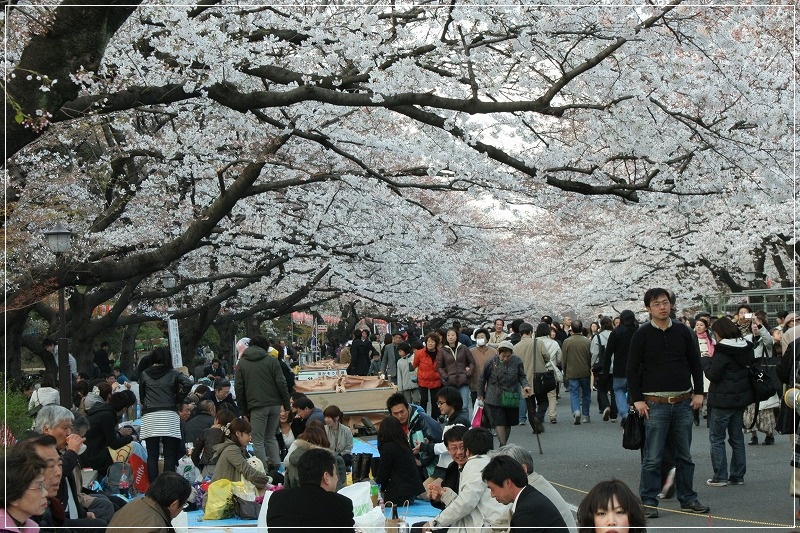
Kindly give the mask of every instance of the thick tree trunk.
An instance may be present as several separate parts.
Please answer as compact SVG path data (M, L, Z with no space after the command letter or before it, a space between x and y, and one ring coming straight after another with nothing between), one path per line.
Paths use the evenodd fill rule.
M29 315L32 309L31 306L23 309L6 312L2 331L3 333L6 358L6 381L17 378L22 375L22 370L21 366L22 360L23 334L27 321Z
M122 343L120 359L120 368L122 373L132 378L135 370L134 358L136 339L141 323L129 324L125 329L122 340Z

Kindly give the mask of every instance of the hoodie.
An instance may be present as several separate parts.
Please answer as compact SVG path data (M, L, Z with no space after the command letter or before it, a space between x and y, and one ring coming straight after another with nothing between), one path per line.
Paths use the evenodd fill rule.
M290 410L289 394L286 381L278 359L270 356L263 348L256 346L250 346L245 351L240 359L236 370L234 386L236 400L240 407L243 414L248 415L254 409L266 407L283 405L286 410Z
M744 408L755 401L749 379L747 365L752 364L754 360L754 352L752 343L741 338L736 339L722 339L717 343L713 357L703 357L701 361L705 375L711 383L708 392L708 407L728 409Z

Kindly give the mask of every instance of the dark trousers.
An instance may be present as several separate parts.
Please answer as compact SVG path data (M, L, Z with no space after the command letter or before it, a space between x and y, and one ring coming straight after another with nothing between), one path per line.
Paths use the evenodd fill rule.
M440 413L437 403L437 395L441 387L428 389L429 388L419 387L421 400L420 404L423 410L427 412L428 398L430 392L431 410L430 415L434 420L438 420Z
M618 417L618 411L615 396L611 387L610 377L601 372L597 372L593 371L594 377L594 381L597 391L597 399L600 413L602 414L606 407L610 408L610 418L615 419Z
M163 437L152 437L145 439L146 448L148 456L147 463L148 479L152 483L159 474L158 464L160 452L160 444L163 444L164 462L163 467L163 471L176 471L178 459L181 455L180 450L182 446L181 438Z

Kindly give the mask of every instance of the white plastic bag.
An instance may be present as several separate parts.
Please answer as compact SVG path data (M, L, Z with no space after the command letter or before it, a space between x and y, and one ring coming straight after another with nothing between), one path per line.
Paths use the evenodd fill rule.
M374 508L370 493L370 483L367 481L363 481L346 486L339 490L338 493L350 498L353 504L354 518L368 513Z
M368 512L359 516L354 516L354 527L356 531L362 531L365 533L385 533L385 523L386 519L381 507L374 507Z
M195 466L190 457L185 456L180 458L178 463L177 472L186 479L191 485L202 481L202 476L199 469Z
M561 370L556 365L551 362L553 361L549 361L545 364L547 369L553 371L555 378L557 382L563 382L564 380L563 374Z

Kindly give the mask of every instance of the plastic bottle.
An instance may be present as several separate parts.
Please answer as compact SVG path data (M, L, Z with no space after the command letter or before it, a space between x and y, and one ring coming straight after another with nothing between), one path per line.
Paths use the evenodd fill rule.
M136 413L136 419L140 419L141 417L141 404L137 404Z
M381 489L380 485L378 485L378 505L380 508L382 513L384 512L385 508L385 503L383 493L380 489Z
M123 471L119 480L119 487L120 495L129 498L129 492L130 482L128 477L124 470Z
M378 505L379 503L380 488L374 480L370 478L370 494L373 505L373 507Z

